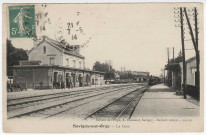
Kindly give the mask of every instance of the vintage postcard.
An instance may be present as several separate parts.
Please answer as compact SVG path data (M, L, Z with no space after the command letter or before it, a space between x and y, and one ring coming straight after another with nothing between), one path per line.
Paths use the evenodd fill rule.
M3 131L9 133L72 133L76 132L83 133L122 133L143 132L147 133L170 132L203 132L204 128L203 99L204 78L203 61L203 3L132 3L72 4L64 3L55 4L49 3L45 4L39 3L8 4L3 3L3 58Z

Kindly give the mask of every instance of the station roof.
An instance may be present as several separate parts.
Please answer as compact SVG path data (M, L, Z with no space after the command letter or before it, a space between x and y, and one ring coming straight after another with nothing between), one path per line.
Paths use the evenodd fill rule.
M49 44L62 51L63 51L64 54L72 55L80 58L84 59L85 57L81 55L72 49L67 48L59 43L58 41L52 39L47 37L48 36L42 36L43 40L42 38L42 41L37 44L37 47L43 43L43 42L47 42ZM29 53L34 50L34 47L32 47L29 51ZM74 46L78 46L80 45L76 45Z
M186 63L190 63L191 61L196 60L196 56L189 58L186 62Z
M91 72L94 73L105 74L105 72L96 71L87 69L74 68L70 67L55 65L16 65L12 67L8 67L10 68L17 69L23 68L21 69L28 68L54 68L65 69L77 71Z

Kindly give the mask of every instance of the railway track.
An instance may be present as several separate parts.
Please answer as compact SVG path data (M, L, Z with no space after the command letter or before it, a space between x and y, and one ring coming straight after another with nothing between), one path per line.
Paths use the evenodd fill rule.
M89 94L93 92L98 91L98 92L104 90L109 89L106 87L98 89L93 89L83 90L75 91L60 93L44 95L34 96L30 97L26 97L15 99L11 99L7 101L7 110L10 111L17 109L24 108L30 106L32 106L43 103L50 102L63 99L66 98L70 98L72 96L79 96L83 94ZM116 88L123 87L125 86L113 86L111 87L109 88Z
M59 110L57 113L56 111L53 113L50 111L48 116L43 119L45 119L57 116L57 118L59 114L61 115L63 113L67 111L69 111L75 109L79 107L81 107L88 104L92 102L96 102L102 99L105 99L106 96L110 96L111 98L111 96L119 94L121 90L122 91L125 90L125 92L128 88L130 89L135 87L125 87L127 88L123 88L116 90L114 90L110 92L102 94L97 95L93 97L90 97L90 100L89 98L87 99L83 99L78 102L79 103L72 102L76 105L72 106L71 105L71 104L67 106L64 107L64 110Z
M126 85L127 86L123 85L125 86L109 87L114 89L110 90L104 91L103 90L107 89L105 88L100 90L100 89L95 90L98 91L97 93L90 95L89 94L87 95L84 93L81 94L84 96L80 97L79 97L81 95L76 95L76 96L80 98L77 98L73 100L67 100L63 99L62 98L63 102L59 102L54 104L44 105L36 109L34 109L32 110L10 115L8 118L9 119L14 118L27 117L33 115L39 116L37 115L41 114L45 114L47 115L43 115L45 119L46 118L51 117L56 115L67 110L68 107L66 106L70 106L71 102L72 103L86 99L88 99L96 96L100 96L106 94L111 94L116 92L117 94L120 91L125 89L137 87L137 85L130 86ZM26 103L24 103L20 102L20 103L18 106L22 107L20 106ZM35 100L31 100L31 103L35 102L33 101ZM94 91L91 91L91 93L94 93ZM25 102L27 102L26 104L29 104L28 101ZM48 99L48 98L49 97L45 98ZM49 99L51 98L50 96ZM48 113L45 113L46 112Z
M17 98L7 99L7 103L10 104L18 102L22 102L23 99L23 101L26 100L33 100L35 98L44 98L50 96L51 97L55 96L54 97L59 95L75 92L77 92L77 91L69 91L67 92L61 92L49 94L38 95L30 96L23 97ZM120 86L112 86L112 88L117 87L122 87ZM92 89L85 89L87 90L86 91L91 90L95 88L90 88ZM86 90L79 90L78 91L79 92L80 91L85 91ZM104 88L100 88L103 89L108 87L102 87Z
M99 108L84 118L87 120L87 119L104 118L118 119L125 118L130 119L132 115L135 108L141 98L143 94L149 87L150 86L146 86L131 92L119 98L114 101L111 102L100 108Z

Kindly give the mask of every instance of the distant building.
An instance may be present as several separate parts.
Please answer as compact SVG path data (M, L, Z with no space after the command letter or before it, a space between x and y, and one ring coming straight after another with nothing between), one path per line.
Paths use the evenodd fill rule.
M113 61L111 60L107 60L106 59L105 64L109 65L109 71L110 71L113 65Z
M139 76L149 76L149 72L145 72L137 71L131 71L132 74Z
M113 65L113 61L111 60L106 60L105 63L112 67Z
M121 67L121 72L125 72L126 70L126 68L125 67Z
M105 63L111 66L113 66L113 61L111 60L105 60Z

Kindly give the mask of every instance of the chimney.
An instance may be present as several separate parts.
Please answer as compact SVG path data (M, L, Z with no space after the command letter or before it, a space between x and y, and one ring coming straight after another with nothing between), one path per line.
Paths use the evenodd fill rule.
M37 50L36 52L37 48L37 42L38 41L34 40L33 41L34 46L32 47L34 48L33 52L34 50L33 57L32 59L30 57L29 60L34 60L36 59L36 55L38 55Z

